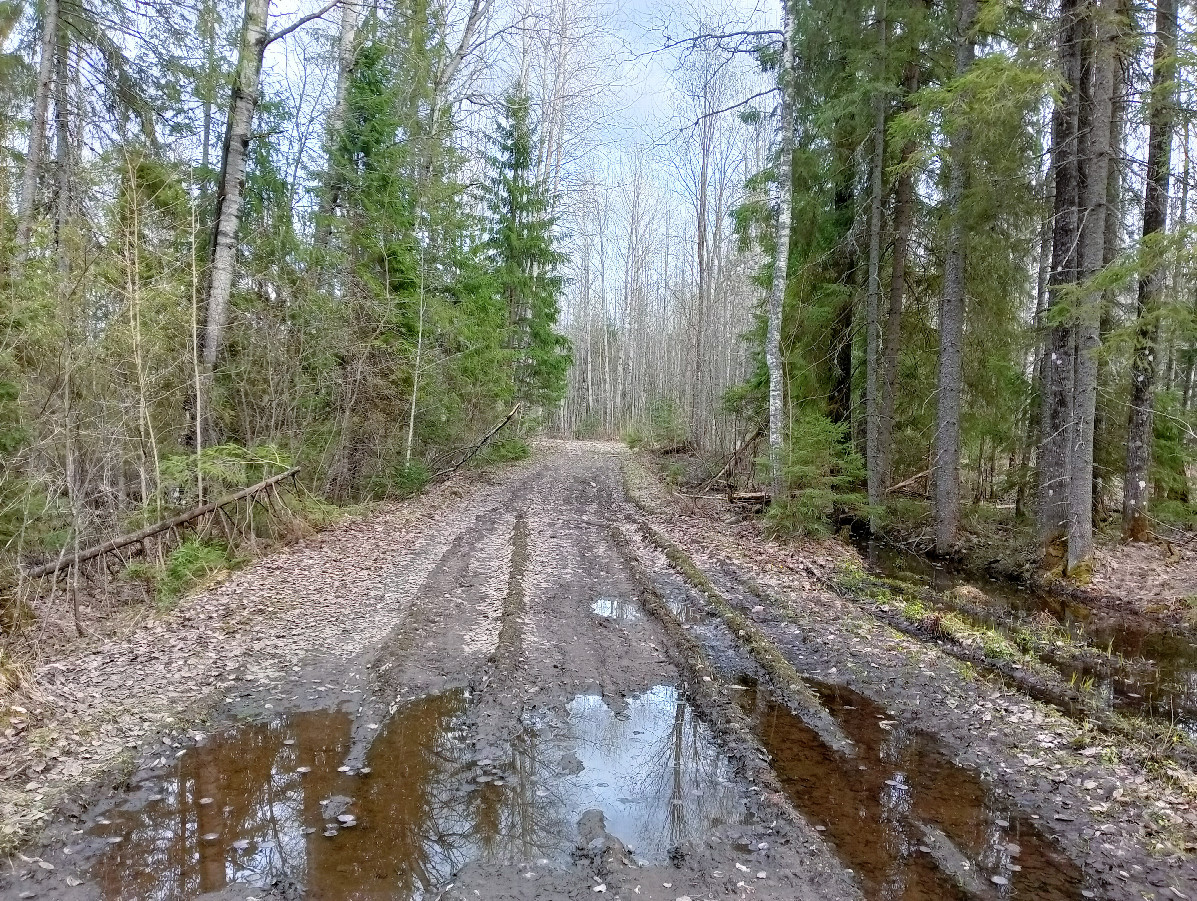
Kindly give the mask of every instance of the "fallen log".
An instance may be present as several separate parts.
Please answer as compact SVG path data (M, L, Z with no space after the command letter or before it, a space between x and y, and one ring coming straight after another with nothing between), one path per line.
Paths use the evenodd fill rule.
M469 450L455 465L433 475L431 481L438 482L446 479L462 467L480 451L520 410L523 402L516 404L503 420L474 445Z
M54 562L30 569L21 569L21 575L25 578L34 579L69 571L73 568L96 557L141 541L190 522L217 511L232 503L254 495L288 478L294 477L300 471L300 467L293 467L282 473L278 474L223 498L195 508L135 532L118 537L78 552L68 557L62 556Z

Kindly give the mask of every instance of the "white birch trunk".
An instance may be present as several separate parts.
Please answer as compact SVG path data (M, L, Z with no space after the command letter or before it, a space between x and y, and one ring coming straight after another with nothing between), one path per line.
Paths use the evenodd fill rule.
M222 157L222 163L210 249L210 271L205 302L206 322L202 356L202 411L210 420L213 377L226 326L236 259L236 238L240 217L248 148L259 93L262 62L267 39L266 28L270 0L246 0L237 71L231 99ZM197 429L205 429L205 423L197 418Z
M781 330L787 279L792 207L792 164L795 117L790 86L794 64L794 54L790 0L783 0L782 61L778 79L780 96L781 133L776 175L778 186L778 210L774 270L767 310L767 327L765 356L769 379L768 404L770 486L773 500L778 500L782 493L781 452L784 409L784 376L781 349Z

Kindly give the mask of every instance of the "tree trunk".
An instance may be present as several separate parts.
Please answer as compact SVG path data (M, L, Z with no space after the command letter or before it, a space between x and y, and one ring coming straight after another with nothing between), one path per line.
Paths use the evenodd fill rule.
M355 60L360 9L356 0L347 0L342 6L337 59L337 78L333 105L327 117L327 129L329 148L324 190L321 196L316 220L315 247L326 247L331 231L331 224L339 205L342 175L336 171L335 154L331 151L344 126L349 85Z
M878 87L874 99L874 142L871 169L872 188L869 231L869 265L866 310L866 441L867 491L870 508L870 529L875 532L879 529L884 490L880 445L881 431L881 407L879 393L880 316L882 236L886 111L886 97ZM885 69L887 27L884 0L879 9L878 66L883 77Z
M780 144L776 172L779 200L773 277L767 312L767 329L765 355L769 378L768 404L769 414L769 460L772 497L775 501L781 497L782 488L781 463L782 423L784 412L783 364L780 343L785 293L787 280L792 206L792 171L794 112L790 86L794 63L790 0L783 0L783 54L779 77L781 120Z
M26 157L23 172L18 207L15 240L16 251L11 275L15 282L27 258L45 146L46 125L53 82L59 27L59 0L46 0L40 40L40 55Z
M210 270L205 303L206 323L202 355L201 409L207 422L197 421L197 428L211 432L212 392L216 361L223 342L236 261L236 238L240 215L249 141L259 93L261 68L267 39L266 26L270 0L245 0L244 18L237 70L233 88L222 154L222 162L210 246Z
M1124 484L1123 535L1127 540L1144 540L1150 531L1147 517L1148 479L1151 455L1153 404L1159 327L1157 313L1164 290L1166 274L1162 265L1140 277L1137 301L1137 332L1131 376L1131 389ZM1152 85L1150 104L1147 171L1142 234L1145 240L1166 230L1173 125L1177 12L1176 0L1157 0Z
M1060 305L1065 288L1076 282L1078 267L1079 211L1080 201L1079 118L1083 41L1082 0L1062 0L1060 12L1061 31L1060 50L1064 89L1053 114L1052 176L1054 185L1052 255L1048 311ZM1038 534L1045 551L1045 563L1050 565L1067 530L1069 472L1074 390L1073 333L1067 322L1053 325L1044 347L1037 515Z
M933 454L934 490L935 548L940 555L949 552L956 543L960 511L959 459L960 455L960 417L965 306L966 235L962 209L967 180L969 129L958 123L949 138L949 178L945 201L950 221L948 234L940 315L940 346L938 362L936 434ZM975 50L973 30L978 10L978 0L961 0L957 14L955 73L957 79L966 74L973 61Z
M1083 218L1080 233L1079 260L1079 280L1084 282L1096 276L1103 268L1107 235L1108 198L1114 91L1118 29L1114 17L1117 0L1102 0L1090 7L1094 24L1087 29L1087 37L1092 40L1092 87L1082 96L1084 129L1088 137L1084 170ZM1093 552L1093 515L1094 424L1096 411L1102 292L1086 289L1080 300L1074 328L1075 395L1073 405L1073 439L1071 449L1066 571L1070 572L1091 563Z
M878 427L878 470L883 493L888 488L892 477L892 441L898 361L901 338L901 323L905 297L907 259L914 218L915 190L913 175L905 166L918 148L914 141L907 141L900 151L900 173L898 177L895 195L894 223L895 231L881 376L882 387L881 406ZM907 99L918 91L920 70L916 59L907 64L902 92Z
M1122 243L1122 150L1124 142L1127 101L1127 82L1123 60L1125 50L1120 49L1113 73L1114 79L1110 139L1111 154L1107 175L1107 204L1105 244L1103 256L1103 267L1111 265L1118 258ZM1108 405L1098 402L1094 418L1093 516L1098 522L1107 519L1108 476L1113 472L1108 450L1099 457L1103 449L1112 447ZM1100 339L1103 343L1115 326L1114 316L1117 288L1109 287L1102 293L1099 326ZM1115 14L1119 27L1129 28L1132 14L1130 0L1118 0ZM1101 357L1098 362L1098 386L1109 382L1109 362Z

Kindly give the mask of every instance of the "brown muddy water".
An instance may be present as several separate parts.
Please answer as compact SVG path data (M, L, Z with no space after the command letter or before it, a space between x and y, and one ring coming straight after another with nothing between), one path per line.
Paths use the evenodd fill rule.
M361 770L354 772L342 764L351 746L351 721L345 713L303 712L268 723L239 726L218 735L178 760L170 777L149 779L93 821L88 838L96 859L90 873L106 898L187 898L237 883L255 887L301 885L304 897L422 899L447 882L469 860L567 862L577 842L577 819L588 809L604 810L607 830L622 840L641 861L661 862L674 845L703 835L723 822L744 822L746 807L732 784L731 765L679 690L662 684L613 708L597 695L579 695L569 702L565 718L529 723L505 761L474 760L462 724L470 699L460 690L413 701L380 727Z
M879 541L862 541L858 546L871 572L920 584L944 593L964 584L983 592L994 616L981 618L979 623L1009 635L1021 622L1037 614L1049 614L1076 639L1108 654L1103 662L1067 663L1056 660L1043 661L1059 670L1065 679L1090 688L1109 707L1170 722L1191 736L1197 737L1197 645L1188 637L1171 630L1148 628L1142 621L1095 613L1092 609L1069 598L962 571Z
M740 703L753 722L758 737L771 756L771 764L794 806L828 837L844 864L858 874L866 897L878 901L950 901L954 899L1036 899L1046 901L1094 897L1082 889L1082 873L1040 833L1034 822L1001 800L976 773L952 763L928 734L908 729L870 699L843 687L818 686L824 705L856 745L855 756L840 754L823 743L815 731L762 688L746 683Z

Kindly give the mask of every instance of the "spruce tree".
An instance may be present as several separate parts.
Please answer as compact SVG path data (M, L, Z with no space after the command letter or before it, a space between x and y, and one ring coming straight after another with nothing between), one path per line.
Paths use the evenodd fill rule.
M531 407L545 409L559 401L564 393L570 358L570 343L556 331L563 282L559 272L565 257L556 247L554 197L537 171L537 134L531 117L530 98L521 87L507 93L494 139L495 151L489 158L491 177L486 190L486 204L490 219L487 251L497 290L508 312L508 346L512 355L513 379L516 399Z

